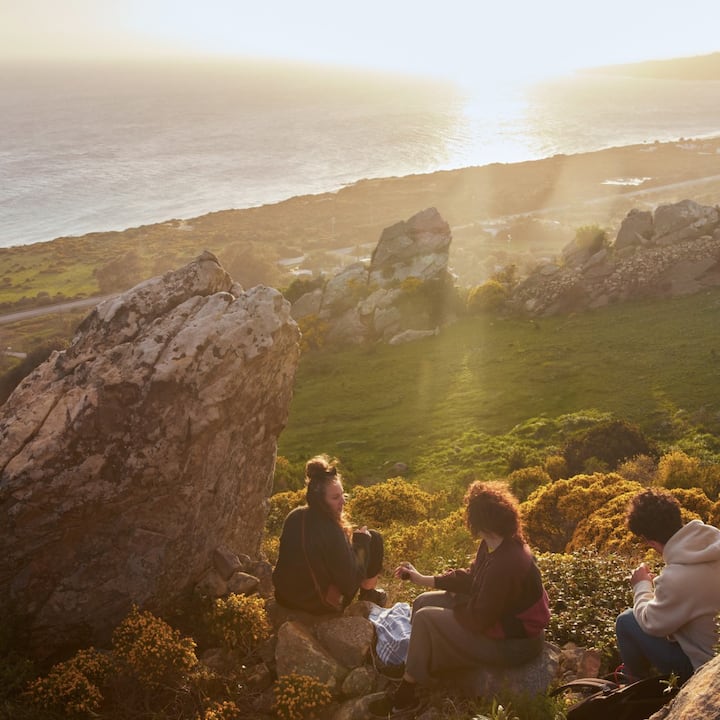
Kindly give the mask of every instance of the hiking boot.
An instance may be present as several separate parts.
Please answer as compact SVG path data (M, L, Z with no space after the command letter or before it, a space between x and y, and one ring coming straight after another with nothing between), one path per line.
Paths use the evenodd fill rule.
M384 589L377 588L373 589L361 589L357 598L362 601L369 601L383 608L386 607L387 601L387 594Z

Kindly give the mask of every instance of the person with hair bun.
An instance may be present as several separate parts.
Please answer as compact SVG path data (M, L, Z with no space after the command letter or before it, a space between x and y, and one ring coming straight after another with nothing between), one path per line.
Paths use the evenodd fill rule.
M364 526L353 531L344 514L345 496L341 477L335 462L326 455L318 455L308 461L305 468L306 504L291 511L285 520L280 540L278 559L273 574L275 597L280 605L314 614L342 612L360 590L358 599L371 601L381 606L385 605L387 598L385 591L376 587L383 560L383 540L379 533Z
M413 717L419 706L415 691L418 683L427 683L433 675L478 664L509 666L525 664L543 651L545 629L550 619L548 599L536 562L523 536L518 502L505 483L475 481L468 487L465 497L467 528L481 542L470 568L450 570L441 575L423 575L406 561L395 569L394 576L434 589L418 596L413 603L411 632L403 679L392 697L392 718Z

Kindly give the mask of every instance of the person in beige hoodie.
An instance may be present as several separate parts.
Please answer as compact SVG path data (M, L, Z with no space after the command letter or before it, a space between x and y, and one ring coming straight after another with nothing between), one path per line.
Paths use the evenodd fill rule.
M626 676L630 681L648 676L654 669L665 676L674 673L684 682L702 665L714 656L714 647L718 642L716 618L720 611L720 530L699 520L682 523L680 506L676 498L666 490L654 488L637 494L629 504L626 520L629 530L662 556L666 566L655 577L643 562L630 576L634 597L633 607L619 615L616 621L616 637Z

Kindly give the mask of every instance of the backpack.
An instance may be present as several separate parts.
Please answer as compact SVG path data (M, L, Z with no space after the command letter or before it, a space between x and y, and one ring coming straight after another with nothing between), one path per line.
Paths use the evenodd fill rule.
M670 684L667 676L656 676L625 685L619 685L613 681L597 678L585 678L574 680L555 689L550 695L557 695L566 691L583 691L592 690L591 694L578 702L569 709L566 716L568 720L645 720L660 709L676 695L679 689Z

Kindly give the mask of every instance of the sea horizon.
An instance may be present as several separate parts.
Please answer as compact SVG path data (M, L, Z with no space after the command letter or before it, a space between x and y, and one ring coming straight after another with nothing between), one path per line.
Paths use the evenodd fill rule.
M577 74L530 85L494 85L467 87L431 79L366 72L263 63L201 64L79 67L14 66L0 78L0 93L4 131L0 145L0 248L201 216L206 213L276 203L296 196L335 191L362 180L412 175L501 163L513 163L629 145L720 136L720 82L654 79Z

